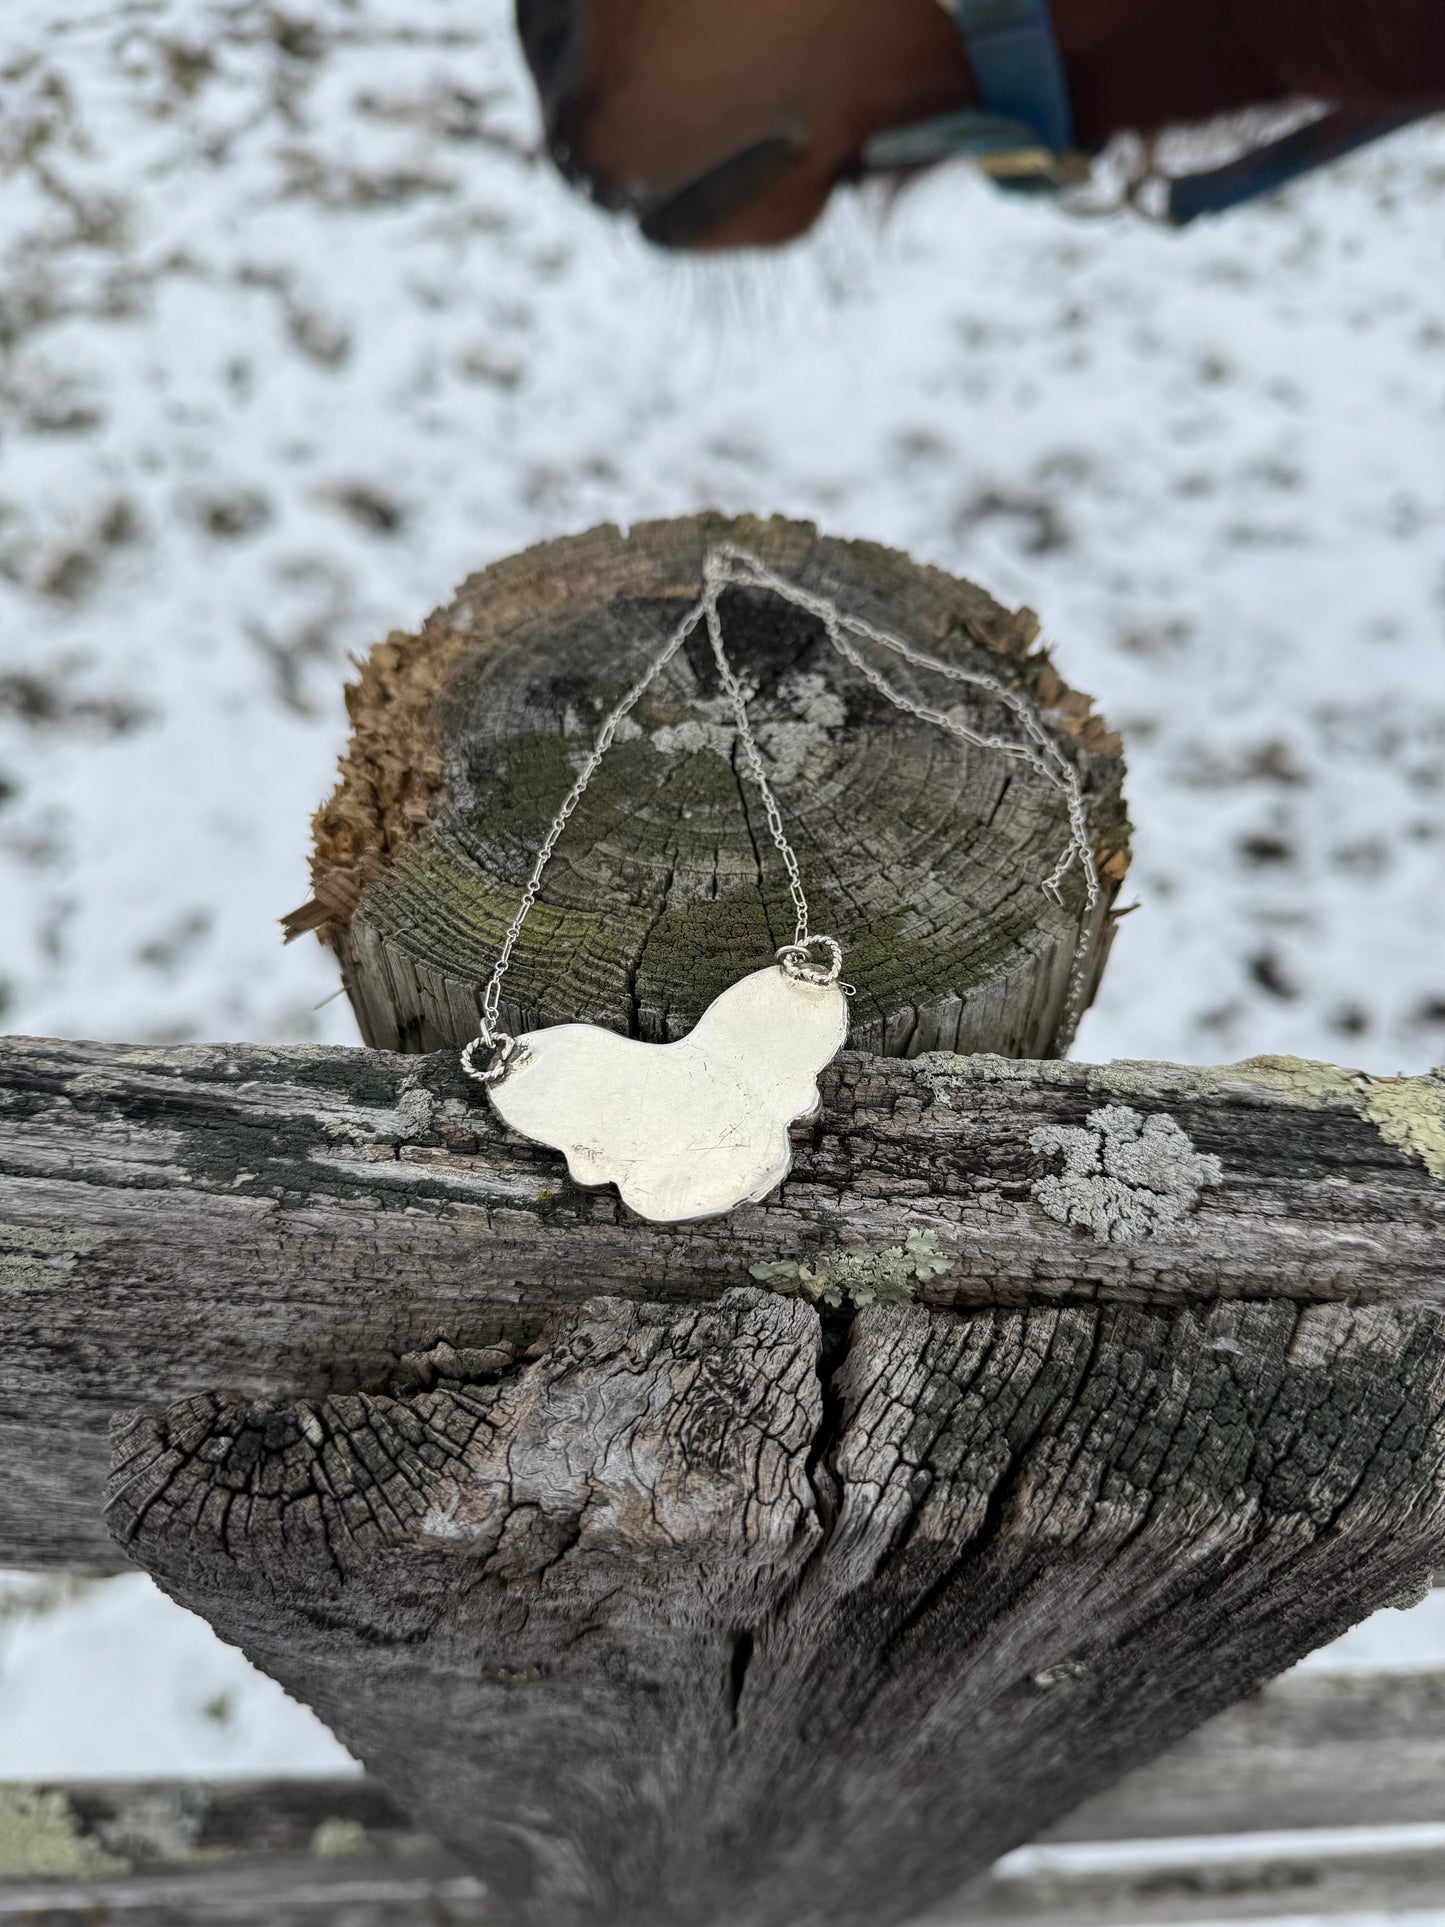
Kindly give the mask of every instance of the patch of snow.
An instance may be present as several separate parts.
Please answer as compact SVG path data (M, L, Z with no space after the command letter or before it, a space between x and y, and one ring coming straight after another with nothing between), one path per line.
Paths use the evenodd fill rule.
M0 1573L0 1779L116 1777L241 1777L271 1773L332 1774L360 1771L350 1756L313 1715L216 1637L204 1622L167 1601L143 1575L127 1575L89 1585L67 1603L45 1607L53 1589L35 1578Z
M1386 1610L1372 1616L1339 1639L1306 1658L1295 1670L1337 1673L1406 1672L1445 1668L1445 1584L1417 1605L1404 1610Z

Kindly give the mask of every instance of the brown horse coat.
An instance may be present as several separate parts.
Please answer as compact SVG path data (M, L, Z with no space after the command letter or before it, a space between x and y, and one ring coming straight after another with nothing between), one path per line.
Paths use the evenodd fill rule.
M784 242L817 218L835 185L857 175L864 142L882 130L976 103L976 89L960 35L938 0L534 0L517 0L519 29L541 93L554 155L569 175L604 204L636 212L646 233L667 245L714 248ZM1149 133L1299 96L1381 110L1445 99L1445 0L1051 0L1082 145L1097 148L1122 131Z

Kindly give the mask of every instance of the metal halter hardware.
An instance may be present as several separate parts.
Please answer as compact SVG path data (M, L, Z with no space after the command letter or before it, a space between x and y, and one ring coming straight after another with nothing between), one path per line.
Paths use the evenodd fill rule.
M996 186L1014 193L1051 194L1086 185L1091 177L1091 157L1076 146L1072 100L1048 0L938 0L962 36L980 104L879 132L863 148L864 167L877 170L907 169L954 157L971 157ZM1444 103L1437 99L1384 111L1345 107L1323 112L1319 118L1220 167L1158 182L1164 196L1158 217L1176 228L1274 193L1289 183L1403 127L1441 113ZM1137 184L1128 197L1141 211L1150 212L1140 191L1147 182Z
M1072 102L1047 0L939 0L963 38L981 104L885 131L871 139L864 153L865 164L880 168L910 167L952 156L972 157L997 185L1018 192L1047 192L1085 183L1090 173L1088 158L1075 150Z

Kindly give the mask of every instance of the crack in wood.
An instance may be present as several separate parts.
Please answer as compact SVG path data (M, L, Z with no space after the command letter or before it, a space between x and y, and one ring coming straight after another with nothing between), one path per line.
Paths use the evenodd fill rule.
M595 1298L515 1360L479 1359L476 1378L441 1348L398 1395L349 1393L301 1408L215 1395L132 1416L117 1429L110 1519L131 1555L325 1718L428 1826L481 1873L502 1920L642 1927L886 1927L942 1900L997 1857L1430 1569L1445 1543L1445 1332L1435 1311L1255 1304L1231 1307L1228 1351L1214 1310L1112 1306L954 1311L876 1306L825 1326L808 1305L746 1288L699 1308Z
M1439 1304L1445 1296L1445 1188L1403 1129L1387 1135L1368 1112L1373 1090L1352 1074L1284 1059L1214 1069L1036 1064L938 1054L903 1063L846 1052L824 1076L821 1113L794 1137L794 1174L774 1199L685 1232L633 1222L613 1198L571 1186L554 1155L512 1139L477 1101L451 1056L421 1059L306 1047L132 1047L20 1039L0 1041L0 1252L9 1252L25 1289L0 1292L0 1556L15 1564L114 1559L97 1519L109 1413L215 1386L304 1401L389 1383L401 1357L447 1338L460 1348L532 1344L549 1317L599 1290L639 1299L701 1304L755 1274L806 1291L805 1279L842 1279L856 1303L914 1251L907 1290L929 1307L1259 1301ZM1202 1157L1220 1160L1224 1181L1203 1191L1187 1238L1161 1232L1131 1244L1102 1244L1037 1205L1035 1133L1075 1130L1109 1104L1175 1119ZM1433 1116L1441 1079L1390 1086L1394 1116Z

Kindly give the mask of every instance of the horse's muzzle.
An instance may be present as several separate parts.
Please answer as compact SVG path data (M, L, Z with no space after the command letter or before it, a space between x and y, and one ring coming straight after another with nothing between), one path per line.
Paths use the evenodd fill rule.
M676 187L661 186L645 159L634 171L598 162L591 124L596 102L586 70L596 25L592 0L514 0L518 33L538 91L549 154L563 177L601 207L635 217L645 238L663 248L709 247L718 230L787 175L804 156L805 142L794 132L772 133L749 143ZM671 170L661 169L664 183Z
M706 237L708 232L768 187L797 162L803 145L791 137L773 136L750 145L672 193L638 209L640 230L649 241L666 248L685 248Z

